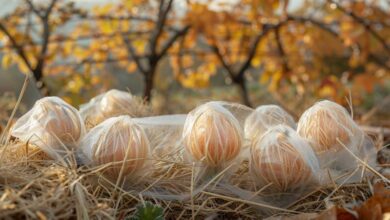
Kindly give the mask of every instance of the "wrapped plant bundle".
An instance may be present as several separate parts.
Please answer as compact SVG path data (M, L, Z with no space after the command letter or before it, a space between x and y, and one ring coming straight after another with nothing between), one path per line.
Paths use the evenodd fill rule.
M123 115L128 115L132 117L139 117L147 115L149 111L148 107L146 106L140 98L133 96L128 92L121 91L114 89L107 92L97 96L93 98L87 103L80 106L80 113L86 124L88 128L91 128L108 118L111 117Z
M103 173L112 178L125 177L131 176L142 170L149 153L149 142L143 129L138 125L128 116L119 116L117 117L109 118L92 129L88 133L81 141L79 155L83 161L84 164L90 164L94 166L107 166Z
M336 103L327 100L318 102L310 108L305 111L298 122L297 130L299 135L304 138L307 139L318 156L321 162L321 166L324 168L330 168L335 175L340 171L344 172L356 170L358 166L358 162L356 160L351 154L352 153L359 157L370 165L374 165L375 161L376 150L372 141L359 127L353 120L347 111L343 107ZM358 179L355 178L362 178L358 171L355 176L349 177L351 182Z
M309 140L316 153L337 152L345 148L340 143L340 142L350 149L355 151L361 147L364 137L364 133L357 125L346 110L339 104L326 100L318 102L310 108L305 111L299 120L297 130L301 136Z
M238 121L227 109L215 102L210 102L200 106L189 113L185 122L183 132L183 139L187 151L194 161L197 161L209 167L220 167L231 161L237 157L241 150L243 142L242 129Z
M248 116L253 113L254 110L251 108L241 104L237 103L228 102L222 101L211 101L205 104L209 104L218 105L229 111L238 121L241 127L243 128L244 126L245 121Z
M30 111L17 120L11 130L11 135L19 139L24 142L28 142L39 147L49 155L54 158L77 146L79 139L81 139L85 132L85 128L82 120L77 110L58 97L47 97L38 100Z
M185 201L204 190L209 180L219 174L220 182L226 182L228 178L233 172L234 168L238 168L243 144L243 139L242 128L239 121L235 115L245 118L245 114L252 111L251 109L238 104L223 102L209 102L196 108L186 115L170 115L132 119L144 128L151 143L152 148L153 164L146 179L152 178L150 182L154 185L142 194L161 199ZM172 169L176 169L180 167L180 172L172 172ZM166 176L163 180L158 178L162 175ZM191 192L187 189L192 188Z
M291 128L285 125L278 125L271 128L262 136L256 138L251 147L250 164L250 170L257 182L262 186L263 186L273 183L269 188L280 192L301 189L309 185L318 179L320 171L319 163L315 154L308 143L302 138Z
M292 127L290 128L295 128L296 126L295 122L292 116L285 111L285 110L280 107L276 105L265 105L257 107L254 112L249 115L245 121L245 125L244 129L245 133L245 138L251 142L257 138L261 136L270 128L276 125L282 124Z

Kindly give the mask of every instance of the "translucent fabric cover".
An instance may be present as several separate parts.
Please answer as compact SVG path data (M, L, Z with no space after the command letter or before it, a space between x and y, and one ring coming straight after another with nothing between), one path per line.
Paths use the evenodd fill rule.
M221 103L215 102L209 102L198 107L189 113L184 124L183 135L183 139L186 150L194 161L200 162L210 167L218 167L222 166L236 158L241 151L243 140L242 128L239 122L230 111L225 108Z
M290 127L283 125L278 125L271 128L262 136L256 139L251 147L250 162L250 170L254 177L261 187L271 184L270 188L281 192L291 190L296 190L300 188L305 187L317 180L320 174L320 169L318 159L308 143L302 138Z
M149 142L143 129L130 118L130 116L119 116L117 117L109 118L92 129L88 133L83 139L80 144L79 156L81 157L83 163L95 166L106 166L103 172L108 176L114 178L131 176L141 171L144 165L150 151Z
M167 157L167 156L182 157L182 135L184 123L186 119L187 115L183 114L179 114L175 115L166 115L149 117L139 118L133 118L133 121L143 128L149 140L153 155L160 158Z
M252 142L257 137L261 136L270 128L276 125L283 124L295 129L296 125L294 120L292 116L288 114L285 110L280 107L276 105L262 105L257 108L249 115L245 121L245 125L244 130L246 139Z
M372 140L367 136L364 133L354 121L347 111L340 104L325 100L317 103L305 111L298 122L297 131L299 135L308 140L321 162L321 166L325 169L332 169L334 174L338 173L334 171L352 171L358 169L358 163L352 154L354 154L362 159L371 165L374 165L376 151ZM355 176L356 178L349 176L350 181L354 181L361 177L358 171Z
M309 140L312 145L314 150L318 153L322 153L331 151L333 152L337 152L344 149L337 139L338 139L346 146L352 150L356 150L360 147L363 140L364 134L353 120L347 111L340 104L325 100L317 103L303 113L298 123L297 132L303 137Z
M175 157L181 157L184 149L183 136L183 128L186 122L188 114L177 114L175 115L165 115L148 117L134 118L133 119L136 123L140 125L145 131L147 135L150 142L153 154L156 154L160 157L165 154L169 152L178 154ZM243 129L239 126L243 126L246 117L253 111L252 109L240 104L220 101L212 101L203 105L216 106L221 109L231 117L238 121L238 126L236 122L235 126L239 127L238 131Z
M80 106L80 113L86 124L90 128L98 124L108 118L111 117L123 115L128 115L132 117L139 117L145 115L145 106L139 98L133 96L128 92L112 89L105 93L99 95L93 98L87 103Z
M232 172L239 166L241 153L243 145L243 122L246 116L250 114L253 110L237 103L219 102L209 102L196 108L187 115L170 115L141 118L134 118L133 120L143 127L151 143L152 153L152 159L149 172L144 180L149 180L153 186L144 191L142 195L169 200L186 200L201 192L206 188L210 191L212 187L206 187L211 179L219 175L221 181L227 181ZM177 172L168 172L172 169L175 169L181 167ZM161 175L166 175L166 178L160 179ZM192 186L192 192L188 191L190 186Z
M22 141L31 143L39 147L51 157L56 158L64 154L69 150L76 147L79 141L85 133L85 127L80 115L76 109L57 97L46 97L37 101L31 110L17 120L11 130L11 135L18 138Z

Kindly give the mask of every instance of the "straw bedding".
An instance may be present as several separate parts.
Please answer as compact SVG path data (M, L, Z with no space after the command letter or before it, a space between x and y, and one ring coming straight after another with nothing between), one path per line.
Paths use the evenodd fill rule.
M182 158L176 158L172 152L161 155L153 164L153 170L136 179L128 186L119 181L112 181L101 175L105 170L109 170L112 164L101 165L92 168L80 165L73 149L66 153L61 160L51 160L41 150L30 143L23 143L9 139L4 142L0 143L0 219L127 219L136 212L136 206L147 201L162 207L165 219L255 219L279 216L290 216L302 213L318 213L324 210L331 204L346 206L350 206L366 200L372 195L372 183L384 178L379 173L375 173L368 179L346 184L340 183L314 188L289 204L284 204L283 208L251 199L257 195L268 196L279 196L266 193L265 187L259 188L250 180L249 164L248 160L241 161L240 165L230 176L230 187L220 187L224 180L225 169L199 186L194 186L194 168L193 164L183 162ZM151 193L155 188L162 189L165 194L182 195L181 199L175 199ZM239 189L247 189L254 193L249 196L239 196L230 188ZM381 147L385 138L382 134L377 134L377 148ZM4 136L0 135L0 141L4 140ZM190 193L183 196L183 192Z
M268 214L258 212L258 208L264 208L261 204L248 200L238 198L234 195L212 188L219 179L215 179L197 195L186 201L163 200L141 195L142 189L150 188L153 183L145 184L134 190L125 190L101 176L98 171L105 167L97 167L92 169L76 166L76 160L70 154L62 161L41 160L34 155L28 154L16 156L9 150L18 143L9 142L1 154L0 167L0 219L21 219L73 219L77 218L84 219L88 217L92 219L123 219L134 214L136 205L148 200L163 207L166 219L189 218L203 219L207 217L217 217L221 219L236 219L240 217L244 219L254 219L274 215L286 215L319 212L325 209L328 203L344 205L353 202L364 201L371 195L370 184L366 182L341 185L331 185L314 190L284 210L274 210L270 208ZM153 175L162 177L160 184L172 192L176 191L191 190L191 182L185 181L175 182L169 180L176 180L181 177L185 180L193 174L191 166L169 161L163 161L158 163L156 171ZM246 160L232 177L233 181L237 186L249 184L245 176L248 172L248 164Z

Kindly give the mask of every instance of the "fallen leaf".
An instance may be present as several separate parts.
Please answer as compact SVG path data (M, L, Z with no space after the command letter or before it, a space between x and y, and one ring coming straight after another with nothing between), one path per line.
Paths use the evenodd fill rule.
M278 216L265 219L267 220L357 220L358 218L348 211L342 207L332 206L326 210L318 214L319 213L304 213L296 215L288 216Z
M374 195L366 201L360 206L356 207L355 210L357 211L359 218L365 220L365 219L376 220L380 220L384 219L385 215L385 214L390 212L390 190L386 188L384 184L382 182L374 185Z
M315 220L355 220L357 219L354 215L343 208L342 207L332 206L332 207L326 210L319 214L320 215L316 217Z

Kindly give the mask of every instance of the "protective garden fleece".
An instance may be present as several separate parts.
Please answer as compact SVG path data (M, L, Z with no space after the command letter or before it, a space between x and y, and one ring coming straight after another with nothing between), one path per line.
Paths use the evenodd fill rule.
M46 97L37 101L31 110L18 119L11 130L11 135L22 141L38 146L52 158L59 159L68 152L78 146L79 140L85 135L85 127L81 117L76 109L57 97Z
M111 117L123 115L128 115L132 117L136 117L139 116L140 103L133 95L128 92L112 89L91 99L89 102L80 106L80 113L88 128L93 127L98 124Z
M46 98L51 101L40 101L14 125L13 135L23 141L33 141L48 152L60 152L62 144L66 148L77 148L77 156L84 165L98 168L106 176L113 178L124 177L124 189L138 192L143 195L166 200L188 200L205 189L226 195L230 195L257 202L266 203L282 207L295 200L314 187L329 183L324 174L331 174L333 178L341 175L345 178L333 180L351 182L357 180L350 177L349 173L357 169L359 164L355 158L351 156L351 152L363 160L372 161L374 153L372 141L362 132L343 107L328 101L319 102L305 112L300 119L296 131L294 121L284 110L276 106L261 106L254 110L239 104L216 101L206 103L197 107L187 114L132 118L128 115L110 117L92 129L84 136L84 126L76 110L57 98ZM262 187L268 187L267 195L254 195ZM66 138L65 134L71 135L71 139ZM57 123L65 126L53 126Z

